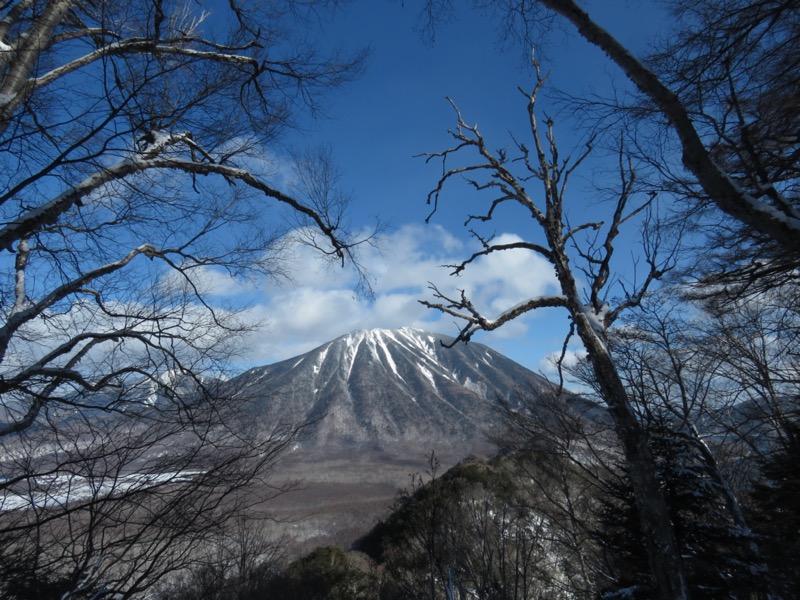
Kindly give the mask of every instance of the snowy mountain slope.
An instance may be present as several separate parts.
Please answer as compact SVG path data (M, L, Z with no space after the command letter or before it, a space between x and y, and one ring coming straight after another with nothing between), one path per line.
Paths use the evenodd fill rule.
M485 436L500 425L494 408L499 397L515 401L522 394L544 394L549 385L545 379L483 345L474 343L446 348L441 344L451 342L452 338L419 330L405 328L397 330L377 329L356 331L336 339L305 354L273 365L251 369L231 382L239 387L237 393L255 400L259 417L270 423L308 418L322 419L302 444L308 448L359 447L390 452L412 444L428 449L467 449L485 445Z

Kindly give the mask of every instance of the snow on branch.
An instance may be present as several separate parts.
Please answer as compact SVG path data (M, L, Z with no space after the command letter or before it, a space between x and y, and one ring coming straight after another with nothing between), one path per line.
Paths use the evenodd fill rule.
M40 300L10 314L6 321L0 329L0 361L4 357L11 339L15 332L25 323L44 313L46 310L91 282L99 278L119 270L129 264L135 257L142 255L152 258L163 254L149 244L143 244L131 251L124 257L118 261L109 263L85 273L80 276L57 287Z
M262 66L256 58L249 56L219 51L224 48L201 39L186 37L180 37L172 39L155 40L151 38L133 38L108 44L30 80L29 85L33 88L43 87L72 72L89 65L107 56L116 56L128 54L151 54L185 56L192 58L224 63L251 66L256 74L262 70ZM210 50L200 50L188 47L189 43L202 43L214 47Z
M290 207L298 213L310 219L332 246L326 252L337 257L343 264L353 246L338 237L338 224L330 219L330 215L322 214L314 208L273 187L246 169L214 162L211 155L194 142L190 132L172 133L154 131L137 141L140 150L130 156L85 178L81 182L40 206L29 210L16 219L6 223L0 231L0 248L10 250L18 240L28 237L42 227L56 222L62 214L74 206L80 206L85 198L108 183L152 169L168 169L196 175L219 175L231 182L239 181L270 198ZM190 158L182 158L174 152L180 145L189 150ZM199 153L203 157L202 162L196 158Z

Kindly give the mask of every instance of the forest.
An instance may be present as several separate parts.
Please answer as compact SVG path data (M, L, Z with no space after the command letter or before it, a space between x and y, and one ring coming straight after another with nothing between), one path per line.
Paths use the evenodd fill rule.
M418 17L418 32L435 43L436 31L462 11L481 10L488 35L525 57L532 84L518 87L523 127L495 140L452 98L445 146L417 157L436 169L420 211L433 224L470 193L464 231L475 243L448 271L454 277L473 272L483 258L518 251L535 256L553 272L557 288L504 308L482 305L469 291L432 283L420 304L458 324L456 343L468 343L478 333L506 329L535 311L558 310L569 318L549 397L500 406L505 424L494 458L472 458L443 473L434 453L382 521L351 548L320 548L303 557L288 557L256 512L292 485L275 483L276 465L310 422L253 423L246 399L228 384L251 323L244 306L211 293L214 272L238 280L292 280L285 252L298 243L356 276L355 292L369 302L371 277L360 257L364 248L380 247L382 224L355 226L332 146L293 152L280 178L269 160L286 135L362 74L370 54L358 48L334 50L308 42L332 11L347 11L349 2L330 0L249 0L214 3L161 0L9 0L0 6L0 595L6 598L206 598L523 599L546 598L793 598L800 595L800 302L800 2L792 0L667 0L671 31L649 54L639 56L599 23L597 3L568 0L415 0L400 3ZM550 84L546 61L536 50L559 28L579 35L630 84L611 97L562 95L560 117L541 108ZM590 216L575 189L586 184L582 169L599 154L605 157ZM501 213L522 222L527 236L512 240L496 235ZM580 145L561 141L564 113L579 114ZM602 418L569 408L575 392L605 407Z

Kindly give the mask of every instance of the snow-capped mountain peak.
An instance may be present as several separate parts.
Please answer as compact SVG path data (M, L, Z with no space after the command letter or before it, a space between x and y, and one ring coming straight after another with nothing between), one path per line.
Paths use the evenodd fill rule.
M495 410L499 397L513 400L521 394L545 394L550 387L546 380L484 345L474 343L445 347L453 338L412 328L396 329L363 329L346 334L303 355L268 366L251 370L232 381L239 389L237 395L254 399L260 416L269 422L308 418L321 420L305 445L311 447L364 445L385 450L393 446L436 444L440 446L478 444L500 420Z

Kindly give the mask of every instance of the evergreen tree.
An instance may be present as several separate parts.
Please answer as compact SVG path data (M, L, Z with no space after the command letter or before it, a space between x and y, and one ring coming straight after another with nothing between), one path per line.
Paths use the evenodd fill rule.
M722 491L707 471L707 467L689 438L682 436L665 422L648 427L651 450L656 458L659 479L667 499L681 554L685 560L687 581L693 599L729 598L734 599L758 598L766 589L765 572L760 564L754 564L741 531L736 527L724 504ZM616 582L601 594L604 599L623 598L649 598L652 592L646 564L643 559L643 540L639 533L638 518L629 482L626 478L611 487L610 497L605 501L598 535L601 545L606 551L609 574Z
M767 559L774 587L784 598L800 597L800 528L800 422L794 421L786 425L784 441L762 464L760 481L754 483L752 515L751 519L756 530L762 537L762 547Z

